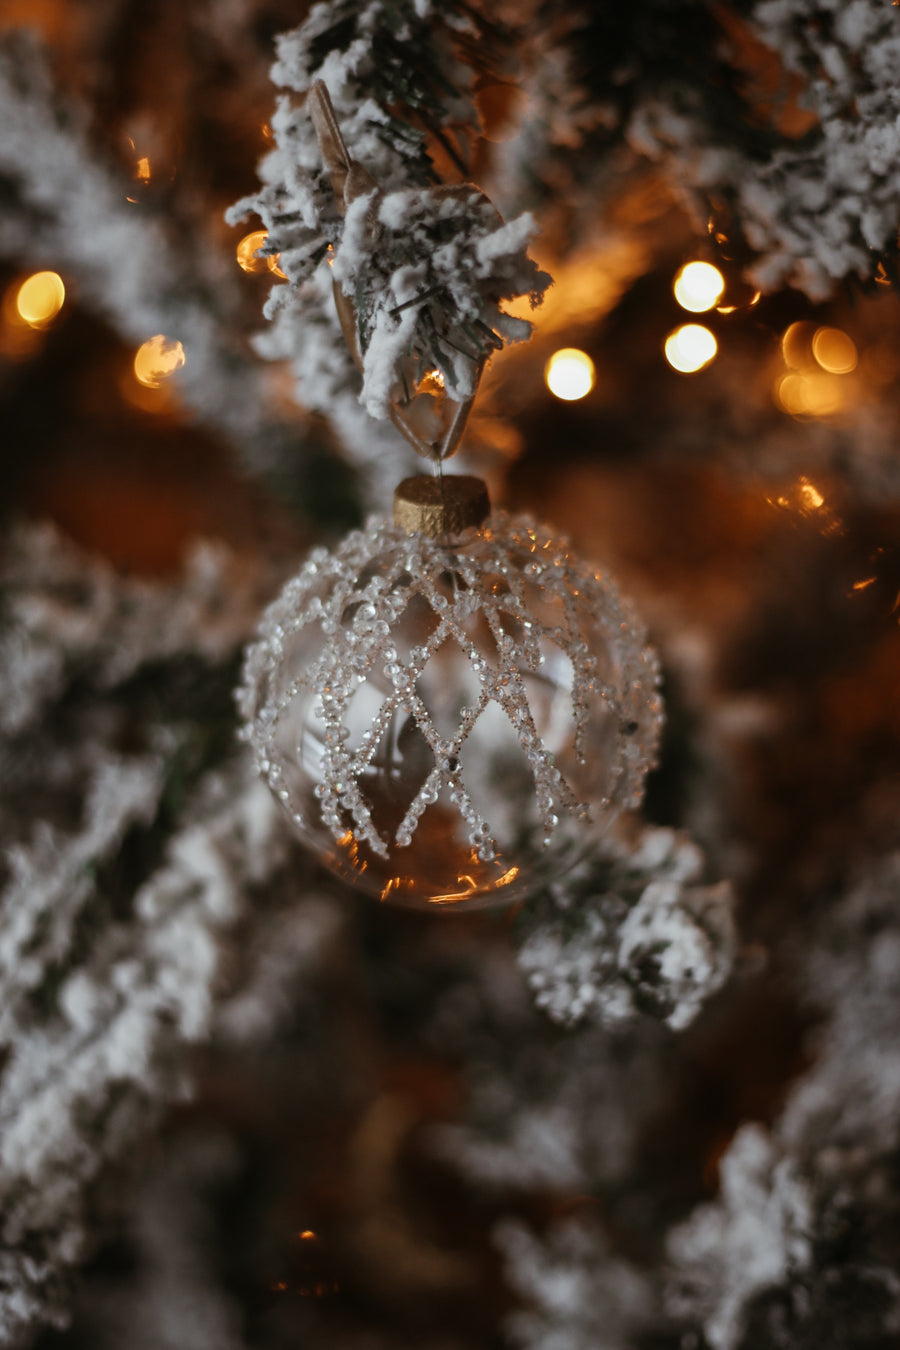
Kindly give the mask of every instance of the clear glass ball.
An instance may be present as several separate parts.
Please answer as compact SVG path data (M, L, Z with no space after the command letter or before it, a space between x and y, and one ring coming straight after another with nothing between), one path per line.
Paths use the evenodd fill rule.
M378 520L350 535L334 553L317 549L264 615L259 641L247 652L240 702L259 767L304 839L333 871L381 899L413 908L470 908L507 902L578 861L623 809L639 805L646 773L654 763L663 718L657 660L632 609L603 574L571 557L563 541L525 519L496 514L484 526L446 544Z

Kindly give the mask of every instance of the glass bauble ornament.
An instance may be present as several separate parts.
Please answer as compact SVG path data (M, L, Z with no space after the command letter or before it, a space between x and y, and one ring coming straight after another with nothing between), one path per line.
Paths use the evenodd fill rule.
M605 575L571 556L564 541L526 518L496 513L482 525L435 537L380 519L349 535L334 553L317 548L264 615L259 640L248 650L240 701L260 770L305 840L331 869L379 898L406 906L471 908L505 902L578 861L623 809L639 805L646 773L654 764L662 720L657 660L632 609Z

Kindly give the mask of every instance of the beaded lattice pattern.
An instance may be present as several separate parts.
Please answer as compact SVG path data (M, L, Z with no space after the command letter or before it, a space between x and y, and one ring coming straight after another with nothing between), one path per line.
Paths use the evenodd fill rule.
M296 700L314 695L322 757L314 790L324 823L337 840L352 835L385 860L391 848L408 846L424 811L440 797L459 812L468 842L481 860L494 859L497 846L489 819L475 806L459 756L479 717L493 701L507 715L532 774L537 815L547 837L558 827L561 815L593 819L639 804L646 772L653 765L662 718L657 659L629 605L605 576L571 559L564 543L525 519L496 514L470 541L452 547L379 520L351 534L335 552L317 549L264 615L259 641L248 650L240 701L260 770L301 829L310 825L293 793L279 733ZM585 729L597 700L618 729L601 799L579 801L539 734L526 689L526 676L541 669L550 645L567 658L575 757L583 760ZM377 827L363 783L388 727L397 715L413 719L430 753L430 767L391 837ZM431 661L449 639L458 645L476 678L477 695L461 707L454 733L441 734L418 686ZM358 688L374 674L387 692L364 733L351 745L348 711ZM430 621L422 641L403 650L397 639L398 624L410 604L426 602ZM322 636L314 657L303 669L286 670L295 636L315 625ZM600 663L587 638L599 630L609 651ZM491 634L488 643L473 634Z

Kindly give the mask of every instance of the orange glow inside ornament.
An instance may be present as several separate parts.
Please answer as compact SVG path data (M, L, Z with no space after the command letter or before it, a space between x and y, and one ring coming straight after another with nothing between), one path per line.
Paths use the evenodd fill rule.
M578 861L623 810L639 805L647 772L654 764L663 716L657 659L627 601L604 574L572 557L564 541L523 516L488 515L487 492L478 478L424 476L405 480L396 491L394 521L373 520L331 552L317 548L265 614L258 641L248 650L239 700L260 770L305 841L335 873L382 900L413 908L475 908L508 902Z

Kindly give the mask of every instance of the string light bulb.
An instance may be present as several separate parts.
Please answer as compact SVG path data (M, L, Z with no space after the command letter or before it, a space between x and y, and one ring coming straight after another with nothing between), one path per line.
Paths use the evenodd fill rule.
M250 273L260 273L268 270L268 260L264 257L257 256L257 252L265 245L268 235L266 230L258 230L247 234L238 243L236 249L236 260L243 271Z
M666 339L664 349L666 359L672 368L680 373L687 374L696 373L708 366L715 358L719 346L714 335L707 327L697 324L686 324L673 331Z
M16 295L16 309L20 318L32 328L43 328L52 322L62 308L65 298L65 286L60 276L52 271L44 271L31 275L20 285Z
M681 267L674 280L673 289L676 300L682 308L694 313L706 312L716 306L725 289L725 282L721 272L714 265L701 261L692 261Z
M545 371L545 380L550 392L563 401L576 401L585 397L593 387L595 382L595 367L591 358L583 351L573 348L564 348L555 352L548 362Z
M812 340L812 353L820 368L832 374L849 374L856 368L858 361L857 348L851 337L841 330L833 327L820 327L814 334Z
M149 388L159 388L162 382L170 377L185 365L186 359L184 348L181 342L161 334L150 338L139 347L134 359L134 372L139 382Z
M236 259L240 267L247 273L262 273L269 271L281 279L287 279L279 264L280 253L258 257L258 251L264 247L268 238L268 231L258 230L247 234L238 243L236 249Z

